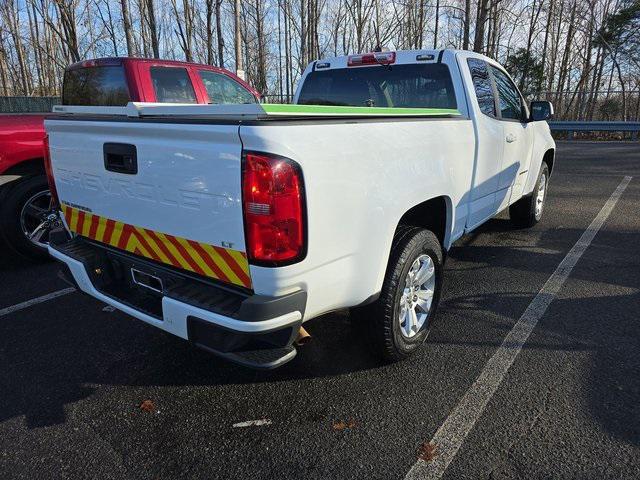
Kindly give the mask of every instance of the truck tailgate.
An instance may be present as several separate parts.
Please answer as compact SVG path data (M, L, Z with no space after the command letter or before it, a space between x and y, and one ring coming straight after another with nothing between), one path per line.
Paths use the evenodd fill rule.
M245 246L241 196L241 144L237 124L189 124L119 120L71 119L53 119L46 122L52 167L58 193L68 226L75 233L146 258L227 283L250 288L251 282Z

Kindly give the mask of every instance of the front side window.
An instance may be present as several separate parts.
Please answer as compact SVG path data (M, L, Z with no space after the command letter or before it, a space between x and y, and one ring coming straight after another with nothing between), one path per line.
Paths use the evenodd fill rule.
M151 67L150 72L157 102L166 103L197 103L194 89L187 71L185 68L167 67Z
M471 75L479 107L482 113L494 117L496 116L495 102L493 90L489 73L486 62L482 60L474 58L469 58L467 61Z
M493 76L498 94L500 111L503 119L507 119L522 120L522 103L520 95L516 87L505 73L501 70L492 66L490 66Z
M368 107L442 108L457 109L455 93L449 69L445 64L402 64L385 66L353 67L325 70L317 70L307 75L302 86L298 100L298 104Z
M198 72L208 94L210 103L215 104L240 104L257 103L256 98L242 85L228 76L223 74L205 70L201 70Z

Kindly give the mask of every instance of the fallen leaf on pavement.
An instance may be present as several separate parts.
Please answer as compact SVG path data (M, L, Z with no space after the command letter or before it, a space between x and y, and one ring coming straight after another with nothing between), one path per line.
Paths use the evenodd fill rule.
M437 450L436 445L430 442L424 442L419 446L418 451L418 458L424 461L428 462L433 460L437 455Z
M333 430L337 431L341 431L349 429L352 429L356 427L356 423L355 420L351 419L347 421L346 422L341 420L336 422L333 422L332 426Z
M151 413L155 411L155 406L153 401L151 400L144 400L139 406L140 409L145 412L150 413Z

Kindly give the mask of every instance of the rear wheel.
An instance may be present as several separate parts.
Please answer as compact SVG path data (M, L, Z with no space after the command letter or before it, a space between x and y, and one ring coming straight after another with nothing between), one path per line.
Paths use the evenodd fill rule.
M439 241L431 231L413 227L401 227L395 238L380 297L373 304L355 310L353 314L369 338L373 353L388 361L399 361L409 356L423 344L427 337L434 318L442 287L443 265L443 253Z
M51 210L51 196L45 175L38 175L23 178L5 187L0 194L0 232L6 244L15 251L34 260L42 260L48 258L47 250L49 231L49 226L56 216Z
M548 190L549 176L549 170L547 164L543 161L537 181L532 194L519 200L509 207L509 211L511 220L514 225L521 228L528 228L533 226L541 220L545 205Z

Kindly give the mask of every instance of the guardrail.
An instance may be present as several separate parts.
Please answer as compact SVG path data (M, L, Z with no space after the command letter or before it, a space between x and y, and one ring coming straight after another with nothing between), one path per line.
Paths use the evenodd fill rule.
M640 122L605 121L550 121L549 124L551 130L558 131L567 131L570 137L572 137L574 132L581 131L588 131L593 132L597 131L618 132L631 132L631 139L637 139L640 131Z

